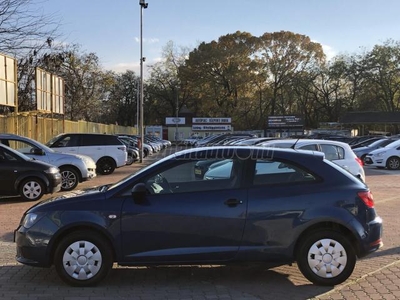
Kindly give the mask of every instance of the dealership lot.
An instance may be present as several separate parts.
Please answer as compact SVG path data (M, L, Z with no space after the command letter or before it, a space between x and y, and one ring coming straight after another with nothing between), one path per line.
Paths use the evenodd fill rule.
M400 238L397 232L400 222L398 216L398 199L400 171L383 170L366 167L366 180L373 193L378 214L384 219L384 247L377 252L358 262L351 278L342 285L334 287L321 287L310 284L301 274L295 265L269 269L258 265L213 266L130 268L129 272L122 267L114 268L111 274L99 287L79 289L66 286L56 275L54 269L41 269L24 266L14 262L15 247L12 241L13 233L23 213L34 202L22 202L19 198L7 199L0 199L0 248L2 254L0 258L0 299L51 299L55 297L62 299L76 298L89 299L110 299L114 298L127 299L282 299L290 298L295 299L380 299L394 299L400 297L400 266L398 262L400 251ZM81 188L113 182L133 172L157 157L151 157L142 164L135 164L118 169L111 175L99 176L93 180L83 183Z

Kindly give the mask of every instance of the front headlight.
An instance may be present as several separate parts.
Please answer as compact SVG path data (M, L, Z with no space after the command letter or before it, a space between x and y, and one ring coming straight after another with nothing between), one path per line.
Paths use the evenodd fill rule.
M387 152L385 151L381 151L383 152L376 153L375 156L377 157L381 157Z
M24 218L22 221L21 225L25 228L28 229L31 227L40 219L40 215L35 213L28 213Z
M59 169L55 167L52 167L44 171L47 173L50 174L55 174L59 173Z

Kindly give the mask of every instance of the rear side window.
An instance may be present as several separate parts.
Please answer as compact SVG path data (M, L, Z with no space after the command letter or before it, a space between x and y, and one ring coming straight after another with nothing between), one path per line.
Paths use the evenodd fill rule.
M122 142L118 140L119 139L115 136L109 135L93 135L87 134L89 135L83 135L82 142L82 146L86 146L111 145L122 145Z
M264 160L260 159L256 161L254 177L253 181L253 185L285 184L285 183L289 184L297 182L304 182L315 181L316 177L311 174L307 171L299 167L286 162L282 162L270 160Z
M334 145L325 144L321 144L321 151L325 153L326 160L327 159L333 161L331 160L335 160L344 159L345 155L344 154L344 150L342 147Z

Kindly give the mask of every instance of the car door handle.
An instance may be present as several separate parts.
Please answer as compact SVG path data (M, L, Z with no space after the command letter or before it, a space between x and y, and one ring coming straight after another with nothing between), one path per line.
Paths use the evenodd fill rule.
M224 204L230 207L233 207L243 203L243 201L236 199L229 199L225 201Z

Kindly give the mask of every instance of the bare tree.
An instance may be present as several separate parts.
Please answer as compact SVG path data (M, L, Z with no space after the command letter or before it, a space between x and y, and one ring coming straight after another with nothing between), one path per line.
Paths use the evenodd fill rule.
M30 51L34 51L45 43L51 43L55 37L58 24L55 20L54 16L46 16L41 13L40 8L40 1L30 0L0 0L0 53L3 53L21 57Z

